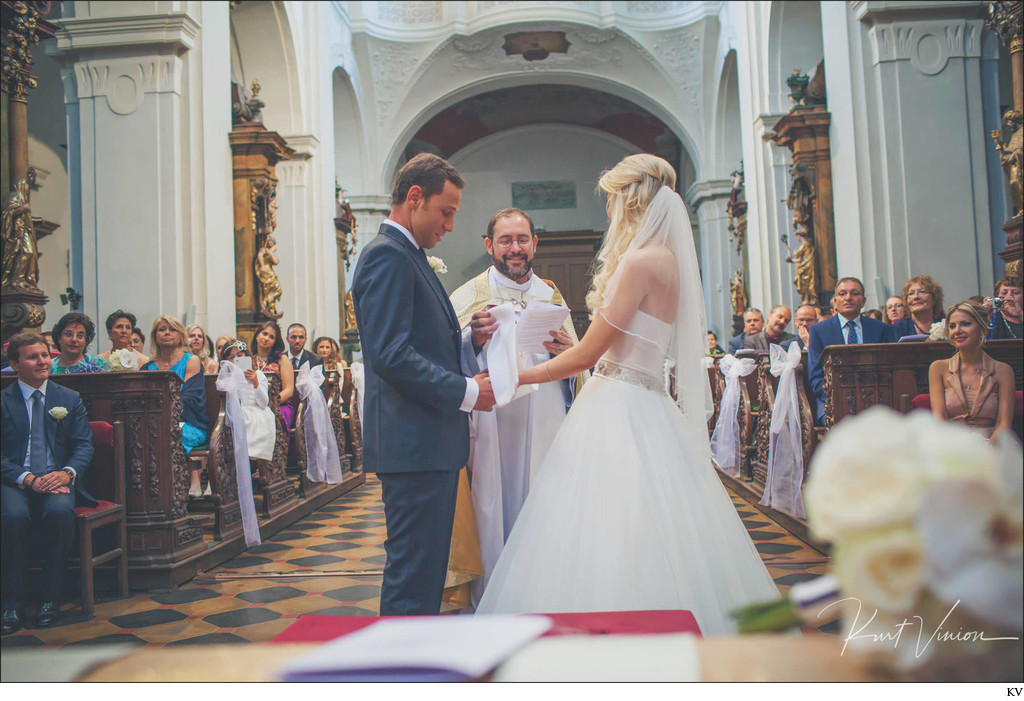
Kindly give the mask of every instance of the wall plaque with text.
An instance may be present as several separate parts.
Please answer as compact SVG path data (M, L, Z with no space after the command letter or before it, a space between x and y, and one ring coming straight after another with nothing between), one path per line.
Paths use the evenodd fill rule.
M575 209L577 206L575 182L566 180L554 181L514 182L511 185L513 207L525 210L556 209Z

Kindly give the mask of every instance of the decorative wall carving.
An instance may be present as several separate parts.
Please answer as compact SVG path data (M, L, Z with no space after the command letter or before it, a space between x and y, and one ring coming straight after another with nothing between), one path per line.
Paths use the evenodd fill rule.
M638 0L626 2L626 11L631 14L652 14L672 12L680 10L695 3L679 0L649 0L647 1Z
M181 59L173 55L161 55L142 58L85 61L74 64L77 99L105 97L109 108L118 115L127 115L133 113L140 107L148 93L181 93L181 84L183 64Z
M589 29L582 30L572 25L551 25L550 30L564 32L571 48L565 54L553 53L543 61L525 62L494 49L503 45L505 30L489 30L467 38L456 38L444 43L428 57L425 64L435 60L449 47L456 49L450 65L450 74L455 77L467 72L528 71L542 72L606 64L621 68L623 61L623 51L614 44L626 36L615 30L604 31Z
M402 24L423 24L442 21L443 9L442 2L436 1L431 2L421 1L407 1L403 2L391 2L377 3L379 20Z
M651 46L652 52L666 68L677 87L696 109L700 109L702 82L702 35L700 27L683 29L669 36L658 39Z
M872 43L874 66L881 63L907 60L918 71L926 75L936 75L944 69L950 58L978 58L981 54L981 34L983 20L950 19L941 21L880 23L868 30Z
M410 76L420 63L420 59L412 48L402 43L379 40L373 40L370 57L371 69L378 108L378 122L382 125L386 123L390 108L400 89L408 84Z

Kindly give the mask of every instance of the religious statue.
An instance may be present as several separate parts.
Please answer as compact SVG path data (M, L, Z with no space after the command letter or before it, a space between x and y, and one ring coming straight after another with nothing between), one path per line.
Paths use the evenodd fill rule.
M232 96L232 120L233 124L248 123L262 123L263 118L261 111L265 104L259 97L260 84L254 79L249 90L233 80L231 84Z
M273 319L281 318L283 314L277 312L276 306L282 295L282 288L273 266L279 265L279 260L276 256L277 244L273 237L268 235L256 255L255 262L255 271L259 289L259 305L262 316Z
M357 324L353 300L353 294L351 289L345 294L345 328L342 332L346 334L351 331L351 332L355 333L357 329Z
M796 235L801 242L800 246L787 257L786 261L794 264L795 270L794 284L801 296L801 304L818 306L818 278L816 268L816 258L813 240L806 231L797 230Z
M731 302L733 309L733 315L741 318L748 305L748 301L746 293L744 289L744 283L742 270L737 270L731 280L729 285Z
M787 200L787 205L794 215L792 221L795 234L810 239L813 222L813 205L815 197L807 178L807 167L799 163L791 168L792 185Z
M740 168L731 173L732 182L729 199L726 208L728 219L727 229L730 233L730 242L735 244L737 253L740 253L745 239L747 205L744 194L744 182L743 165L741 160Z
M4 201L2 211L2 273L0 284L4 289L38 290L38 254L29 201L29 182L24 179L18 179Z
M1013 217L1019 217L1022 209L1022 172L1024 172L1024 153L1022 153L1022 117L1021 111L1010 109L1004 115L1004 122L1011 132L1009 143L1003 143L1002 132L996 129L991 132L996 148L1000 155L1000 160L1009 180L1012 201L1015 210Z

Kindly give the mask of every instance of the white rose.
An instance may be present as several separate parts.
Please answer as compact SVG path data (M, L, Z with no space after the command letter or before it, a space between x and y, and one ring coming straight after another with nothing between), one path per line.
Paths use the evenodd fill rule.
M809 523L815 536L825 540L834 540L851 533L888 527L911 521L916 513L919 497L926 483L926 472L922 467L915 441L907 435L905 419L891 410L879 406L845 420L831 430L815 452L804 494Z
M432 270L439 274L444 274L448 272L448 270L444 262L440 257L432 256L428 256L427 260Z
M134 371L138 369L138 361L135 353L128 349L123 349L119 358L121 367L126 371Z
M59 421L65 418L68 414L68 410L64 406L53 407L47 412L55 420Z
M865 608L897 613L910 611L925 587L925 558L921 538L912 528L904 527L853 536L839 541L834 550L835 573L844 596L856 597L864 604Z
M932 324L929 330L929 341L943 341L948 340L944 321L937 321Z

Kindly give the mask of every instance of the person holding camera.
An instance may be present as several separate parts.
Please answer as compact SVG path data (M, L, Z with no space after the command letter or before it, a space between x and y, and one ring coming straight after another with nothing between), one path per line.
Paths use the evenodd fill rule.
M988 338L993 340L1006 339L1022 339L1022 282L1020 277L1006 276L997 282L994 290L995 296L985 300L985 306L991 316Z

